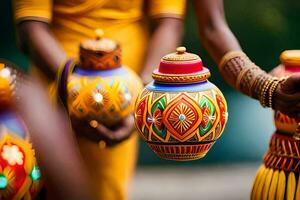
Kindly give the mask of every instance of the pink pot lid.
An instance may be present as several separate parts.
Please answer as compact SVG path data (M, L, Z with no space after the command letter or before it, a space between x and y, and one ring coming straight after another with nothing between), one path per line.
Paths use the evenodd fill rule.
M204 67L201 59L198 55L191 53L186 52L186 47L177 47L176 52L165 55L161 60L158 69L154 70L152 76L155 81L163 83L180 84L184 84L200 82L207 80L210 76L210 73L208 69Z

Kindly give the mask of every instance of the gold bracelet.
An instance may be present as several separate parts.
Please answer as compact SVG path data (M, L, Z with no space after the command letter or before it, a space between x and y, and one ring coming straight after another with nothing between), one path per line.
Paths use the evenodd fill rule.
M276 89L279 84L279 80L274 80L274 81L271 86L269 90L268 105L268 107L271 107L272 109L273 105L273 95Z
M273 88L270 89L269 94L269 107L273 108L273 97L276 90L280 83L286 80L287 77L283 77L281 78L276 80L275 84L273 84Z
M260 101L262 106L264 107L268 106L266 104L266 96L268 91L270 87L270 85L272 85L274 81L275 80L271 79L269 80L268 80L264 83L263 88L260 94Z
M263 95L262 98L263 96L263 101L264 107L271 107L270 104L271 98L273 98L269 96L271 90L272 92L274 88L274 86L276 86L278 80L277 78L273 78L269 81L269 85L268 83L267 88L262 95Z
M259 96L259 100L262 106L265 107L263 97L264 92L267 88L267 87L269 80L268 80L264 82L262 89Z

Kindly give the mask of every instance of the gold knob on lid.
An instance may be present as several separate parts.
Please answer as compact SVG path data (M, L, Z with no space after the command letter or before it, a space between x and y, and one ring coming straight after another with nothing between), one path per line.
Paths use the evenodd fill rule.
M104 33L105 32L101 29L96 29L95 32L97 41L98 40L99 40L103 37Z
M177 54L182 54L186 52L186 48L182 46L183 47L177 47L176 50Z

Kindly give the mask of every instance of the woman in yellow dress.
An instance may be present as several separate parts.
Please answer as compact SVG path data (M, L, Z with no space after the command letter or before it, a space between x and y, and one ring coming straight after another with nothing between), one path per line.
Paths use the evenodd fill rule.
M163 55L174 50L181 40L183 19L185 8L185 0L94 0L55 0L14 0L14 11L20 47L24 52L28 54L35 67L31 69L45 82L51 83L55 78L59 67L70 57L78 58L79 44L82 40L93 37L95 29L100 28L104 30L105 36L120 43L122 47L122 57L123 63L139 73L144 82L149 82L152 70ZM78 137L78 141L81 152L91 175L91 180L97 192L98 199L127 199L127 187L136 162L136 137L135 136L113 147L100 149L97 143L84 137ZM126 135L132 130L133 120L126 119L125 124L116 131ZM98 129L86 128L90 131L112 131L100 126ZM147 16L153 21L154 29L150 32Z

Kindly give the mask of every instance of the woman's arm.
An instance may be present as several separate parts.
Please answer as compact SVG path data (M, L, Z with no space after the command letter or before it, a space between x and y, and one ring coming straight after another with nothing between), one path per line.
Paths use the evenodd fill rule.
M241 50L239 43L234 35L231 31L227 24L225 17L223 6L223 0L195 0L195 4L199 31L202 43L206 49L212 57L216 63L219 63L221 59L227 52L237 50Z
M51 32L49 28L49 24L40 21L26 20L28 21L23 21L17 24L17 33L18 37L19 45L23 51L23 52L27 54L36 66L44 72L50 80L54 80L57 71L60 65L64 63L67 58L66 54L54 37Z
M281 111L292 116L299 116L300 107L298 105L300 98L300 90L299 86L300 80L300 75L294 75L282 82L269 75L257 66L243 53L239 44L226 22L223 6L223 0L194 0L197 15L198 25L200 36L204 46L216 63L219 63L219 69L223 77L230 85L247 95L259 100L263 106L268 106Z
M183 30L183 20L179 18L169 18L159 18L155 20L155 25L154 30L151 37L143 69L141 73L141 77L144 83L148 83L152 80L151 76L153 69L155 69L159 63L161 57L165 55L170 52L174 51L181 41Z

